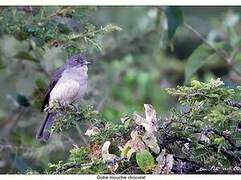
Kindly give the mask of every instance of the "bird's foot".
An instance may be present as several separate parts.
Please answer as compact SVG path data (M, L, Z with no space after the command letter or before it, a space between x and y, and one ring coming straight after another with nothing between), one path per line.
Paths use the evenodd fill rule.
M69 104L72 106L70 107L73 107L76 113L79 114L80 114L80 108L73 104Z

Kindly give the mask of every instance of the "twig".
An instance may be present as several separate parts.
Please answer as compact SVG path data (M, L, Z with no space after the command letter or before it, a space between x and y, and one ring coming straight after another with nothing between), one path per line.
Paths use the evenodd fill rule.
M237 164L235 163L239 164L241 161L239 157L232 152L228 150L226 150L222 148L219 149L215 144L206 144L203 142L199 142L199 144L206 145L206 147L213 149L214 152L220 152L228 159L234 164Z
M224 152L224 153L229 154L228 152L234 150L241 150L241 146L237 146L234 142L234 140L230 137L226 136L223 132L219 132L218 130L211 128L213 129L207 129L207 132L212 132L219 136L223 137L231 146L231 148L227 149L227 152L228 153ZM175 136L171 137L166 136L166 140L165 138L164 141L162 145L164 147L169 144L173 143L177 141L182 141L180 142L188 143L192 144L192 141L186 138L180 137ZM203 131L194 128L198 128L194 126L181 121L182 122L175 121L171 121L174 122L184 124L185 124L195 129L192 129L193 133L200 133ZM233 155L235 155L234 153Z
M140 168L136 166L133 167L133 165L125 169L124 170L120 172L120 174L125 174L126 173L126 174L130 174L130 170L133 170L134 169L134 170L140 170ZM136 172L133 173L136 174ZM127 173L126 172L127 172Z
M42 8L41 11L42 9L41 13L41 17L40 21L43 21L50 20L54 17L56 16L60 16L66 12L64 11L69 11L67 10L74 8L71 6L67 6L65 7L65 6L55 12L53 13L48 16L43 17L44 15L44 11L45 7Z
M225 100L224 102L228 105L234 107L235 107L239 109L241 109L241 102L239 101Z
M233 63L233 57L230 57L226 51L222 50L221 50L217 48L207 41L205 37L199 32L196 30L190 25L184 22L183 25L194 34L202 41L217 53L217 55L221 57L223 59L224 59L231 69L232 69L240 76L241 76L241 72L239 70Z
M239 163L241 162L241 159L235 154L229 150L228 150L221 148L220 149L214 144L207 144L203 142L199 141L198 144L200 144L204 145L208 148L215 152L219 152L221 153L234 164ZM189 139L184 137L172 136L170 137L166 136L166 139L164 139L162 144L160 146L164 148L166 148L166 146L175 142L180 141L186 143L193 144L193 142ZM237 147L231 141L228 141L229 143L231 142L231 144L233 147ZM199 130L195 131L198 132L199 132ZM217 133L221 135L223 134ZM216 130L215 132L217 132ZM224 135L223 137L225 137Z
M79 163L70 163L72 164L68 164L59 168L57 168L55 172L52 173L55 174L61 174L66 172L71 169L78 169L84 167L91 166L94 164L92 163L81 164Z
M47 77L51 77L51 74L47 69L43 63L39 60L37 62L39 70L43 72Z
M83 143L87 146L88 146L88 142L85 135L84 134L82 130L76 122L76 128L80 136L83 141Z
M99 28L101 29L94 30L89 32L76 34L73 34L68 37L68 40L74 40L82 38L87 37L93 34L99 33L99 32L103 31L103 28Z
M233 139L232 139L229 137L225 136L223 132L220 133L218 130L212 129L210 130L219 136L221 136L227 141L228 141L229 144L234 148L236 148L236 145L234 143Z
M198 170L194 173L197 174L241 174L241 170L229 169L216 169L218 170L212 169L202 169Z
M118 55L122 54L126 54L125 51L125 47L128 51L132 51L131 50L130 46L133 44L137 44L135 43L146 41L147 38L154 33L158 31L156 29L152 29L150 30L145 33L133 38L133 39L130 40L108 51L108 53L104 54L98 58L102 59L106 59L104 60L109 61L112 59L113 55L117 56Z
M174 155L173 158L175 159L179 159L179 160L193 164L199 167L199 168L202 167L207 167L207 165L205 165L199 162L192 160L182 157L181 157Z
M23 115L25 112L26 114L26 108L22 107L19 107L14 110L13 111L9 116L8 118L7 118L10 123L7 124L4 128L1 135L3 137L7 137L11 132L11 128L12 130L15 126L15 125L18 121Z
M185 27L193 33L202 41L212 49L217 52L220 56L225 58L225 60L227 56L228 56L226 52L224 51L222 51L218 49L206 40L206 39L201 33L196 30L190 25L186 23L184 23L184 27Z

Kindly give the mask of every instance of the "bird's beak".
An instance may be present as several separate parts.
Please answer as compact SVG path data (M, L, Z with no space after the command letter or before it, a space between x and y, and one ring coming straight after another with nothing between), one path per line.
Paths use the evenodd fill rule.
M90 65L94 62L86 61L85 65Z
M87 65L92 64L91 62L87 61L86 62Z

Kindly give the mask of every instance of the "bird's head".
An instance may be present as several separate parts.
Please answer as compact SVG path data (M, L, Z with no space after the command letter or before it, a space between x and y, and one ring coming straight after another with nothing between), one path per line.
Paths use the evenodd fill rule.
M85 55L79 54L75 55L74 55L69 58L67 62L68 67L72 68L76 68L85 67L89 64L91 63L88 61L87 62L88 59Z

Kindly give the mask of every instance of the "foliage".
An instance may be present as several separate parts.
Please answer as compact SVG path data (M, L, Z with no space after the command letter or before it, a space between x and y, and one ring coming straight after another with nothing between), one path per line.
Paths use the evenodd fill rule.
M153 169L155 166L154 158L153 157L150 153L149 151L145 150L141 151L136 153L136 161L138 165L143 172L148 172L148 171Z
M168 7L165 9L165 13L167 17L168 25L168 38L171 40L173 37L179 25L181 25L183 22L183 15L181 9L178 7Z
M168 89L168 92L173 95L178 96L178 100L185 108L181 113L177 113L172 117L172 122L169 128L176 132L174 134L170 134L178 139L178 136L191 147L187 147L187 149L191 154L193 160L201 162L205 167L215 166L219 169L239 166L240 163L238 159L239 154L238 152L240 145L240 136L239 131L240 107L236 98L235 93L240 94L240 87L233 89L224 86L223 82L219 79L211 81L207 84L192 80L191 87L177 87L177 89Z
M182 107L181 110L173 110L168 117L158 119L155 110L151 105L145 104L145 118L135 113L130 117L127 116L121 119L125 126L124 131L116 130L117 126L108 124L103 127L90 127L96 129L87 135L91 136L90 143L86 148L72 149L69 160L67 164L72 163L80 162L87 159L88 167L79 165L76 167L71 167L66 171L61 173L80 173L94 167L100 163L107 168L103 172L99 171L93 173L105 173L108 168L108 173L133 173L133 171L139 173L153 173L158 174L163 173L167 174L172 173L194 173L203 172L216 173L229 171L232 172L240 172L239 150L241 146L240 141L241 137L239 132L241 115L240 108L240 102L235 99L235 93L241 93L240 86L234 89L227 88L220 79L212 80L208 83L203 83L199 81L192 81L191 86L179 86L174 89L167 89L168 93L177 97ZM63 164L55 170L62 168L67 165ZM97 136L103 139L93 138ZM121 124L117 127L123 128Z
M43 173L75 174L114 173L219 173L240 173L240 144L239 140L240 124L240 88L236 85L241 83L240 62L240 8L230 7L209 8L181 7L104 7L52 6L39 7L24 6L20 7L0 7L0 91L1 95L0 100L0 173L26 173L30 174ZM36 131L45 115L40 110L42 100L53 70L61 66L69 56L76 53L85 53L93 63L89 68L88 92L81 103L76 106L61 107L57 104L52 110L57 112L58 116L54 124L50 141L44 144L35 140ZM143 105L152 112L150 117L147 112L145 117L133 112L142 112ZM218 80L208 81L220 77L225 85ZM178 87L165 91L162 88ZM167 94L179 97L179 101Z
M17 7L3 8L2 10L1 29L1 33L12 34L17 38L21 40L32 40L36 45L41 47L46 45L50 47L53 46L60 46L67 50L70 55L74 53L83 52L85 51L88 43L92 44L95 48L101 49L100 45L98 44L97 39L98 35L106 32L119 31L122 29L116 25L109 24L104 27L98 27L88 22L86 18L84 18L90 9L86 8L74 7L64 6L66 7L49 7L45 8L45 7L40 8L36 7ZM26 52L21 52L23 53L16 56L23 59L27 59L32 60L33 58ZM25 18L29 21L21 22Z
M189 58L188 57L187 63L185 69L185 76L186 82L189 82L191 77L193 76L193 75L205 62L210 60L213 52L213 50L208 47L204 44L202 45L201 45L196 49L195 50Z
M23 173L28 171L31 165L27 161L33 159L39 162L33 166L43 171L48 163L50 158L54 159L64 155L68 145L60 149L56 156L49 157L52 151L56 151L55 147L61 146L61 142L58 140L52 145L41 146L35 140L34 135L36 131L37 124L31 122L38 122L42 119L39 109L41 106L43 97L51 74L53 70L62 65L67 57L77 53L85 53L88 57L89 52L102 52L100 39L107 33L121 31L121 27L108 23L103 26L90 21L89 14L96 10L94 8L74 7L67 6L63 7L58 6L40 7L22 6L24 7L0 7L0 53L1 83L5 83L1 88L1 92L7 96L1 96L1 137L6 137L1 140L1 149L4 158L0 160L5 168L3 171L10 171ZM66 121L66 119L72 119L76 116L72 113L68 113L65 118L59 119L54 126L54 131L59 132L73 126L72 121ZM82 112L90 107L86 107L86 109L82 109L80 118L88 120L88 113ZM22 132L23 125L27 130L27 134ZM93 121L93 114L91 115ZM21 125L22 122L26 124ZM4 144L10 144L5 146Z

